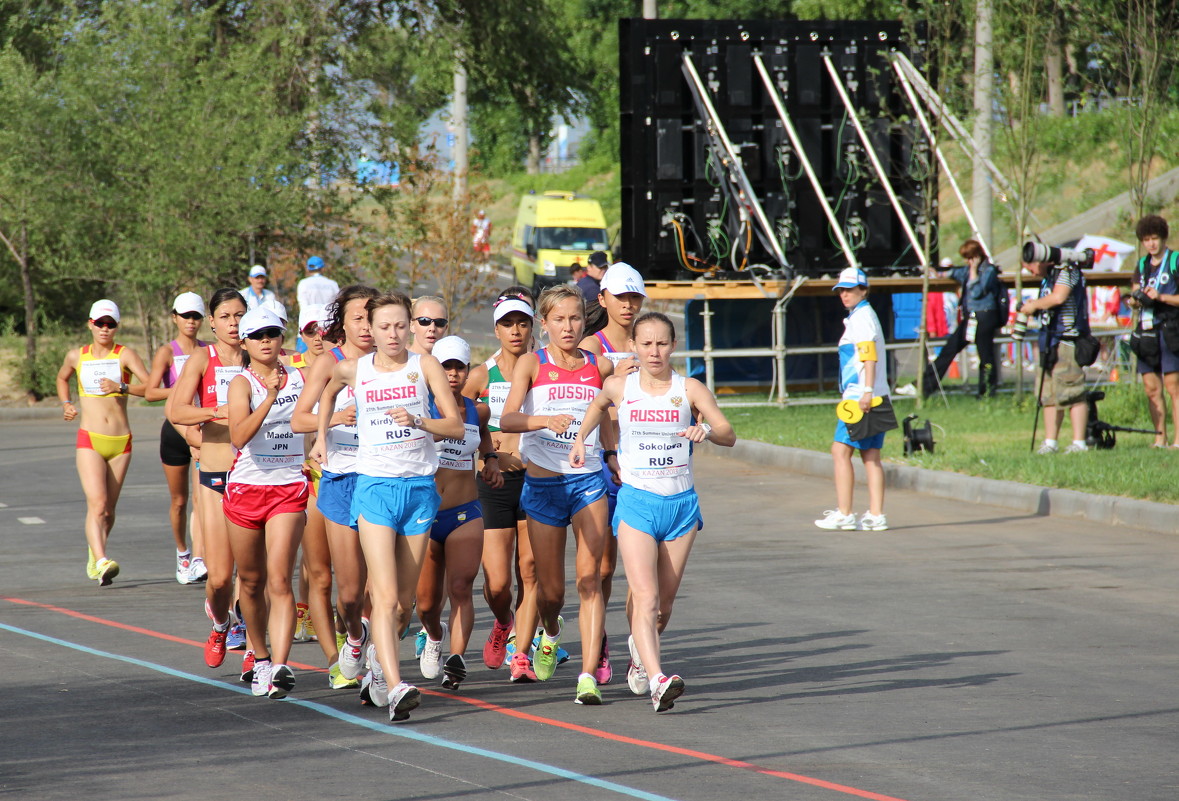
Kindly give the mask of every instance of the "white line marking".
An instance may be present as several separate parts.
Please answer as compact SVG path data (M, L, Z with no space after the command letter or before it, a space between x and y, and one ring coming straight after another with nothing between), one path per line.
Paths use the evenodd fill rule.
M27 525L40 525L45 523L45 521L38 517L20 517L18 519L20 523Z

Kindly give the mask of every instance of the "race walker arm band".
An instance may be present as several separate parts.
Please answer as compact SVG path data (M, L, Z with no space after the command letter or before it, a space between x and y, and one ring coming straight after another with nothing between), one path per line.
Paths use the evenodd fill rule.
M870 361L874 362L878 361L875 343L872 339L868 341L857 343L856 348L858 356L861 362L865 362Z

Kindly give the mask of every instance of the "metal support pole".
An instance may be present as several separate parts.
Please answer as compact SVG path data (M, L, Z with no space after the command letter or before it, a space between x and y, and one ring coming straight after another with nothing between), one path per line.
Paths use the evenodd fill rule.
M711 394L715 395L715 384L713 350L711 319L713 315L709 300L706 296L703 300L702 318L704 334L704 360L706 371L706 385Z
M773 347L775 351L776 375L776 392L778 404L785 403L787 399L786 380L786 308L790 297L787 293L776 302L773 312Z

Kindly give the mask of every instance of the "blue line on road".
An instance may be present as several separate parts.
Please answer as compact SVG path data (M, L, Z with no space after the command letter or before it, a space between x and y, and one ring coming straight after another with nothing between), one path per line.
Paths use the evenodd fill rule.
M342 712L324 704L288 697L285 701L346 723L363 727L376 732L523 767L645 801L676 801L669 798L542 763L474 746L449 741L445 739L412 731L408 729L361 718ZM249 689L231 685L219 680L188 673L143 660L103 651L6 624L0 622L0 629L92 655L124 662L178 678L253 697Z

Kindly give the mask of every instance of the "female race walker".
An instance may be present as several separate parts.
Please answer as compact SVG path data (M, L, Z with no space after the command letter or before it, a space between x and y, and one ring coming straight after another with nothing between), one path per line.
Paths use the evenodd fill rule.
M538 311L550 345L537 353L523 355L517 362L501 422L503 431L521 433L521 449L527 464L522 503L528 518L528 536L536 567L535 600L526 599L516 613L517 649L510 666L512 681L547 680L553 675L558 659L557 651L561 635L559 614L564 603L566 529L572 523L577 545L575 565L580 606L579 621L582 649L582 672L579 676L575 701L581 704L601 704L601 693L592 674L599 662L604 612L599 567L609 529L605 483L601 475L595 436L586 441L589 451L581 467L571 467L567 457L587 406L601 390L602 382L612 371L611 363L579 348L584 322L584 300L579 290L567 284L546 289L538 301ZM527 633L534 631L538 616L543 628L535 660L535 673L529 666ZM614 447L614 430L607 426L602 438L608 449Z
M883 332L875 312L867 301L868 281L866 274L858 268L850 267L842 271L834 288L848 313L844 333L839 341L840 385L843 399L857 399L860 407L867 414L873 397L888 397L887 371L879 359L885 354ZM852 457L855 450L860 451L868 483L869 509L860 520L862 530L883 531L889 527L883 510L885 482L880 452L884 441L884 433L859 441L850 439L846 424L838 420L831 451L834 463L834 477L838 508L826 511L823 518L815 521L817 527L828 530L855 530L856 518L852 510L854 483Z
M257 307L242 316L239 327L248 356L242 373L232 379L228 391L228 421L231 441L239 452L228 475L224 503L230 546L240 579L240 603L254 651L252 695L283 698L294 688L295 675L287 663L297 617L291 583L294 563L306 519L305 512L310 488L302 470L303 440L291 430L290 419L304 382L299 368L286 369L280 361L284 330L279 316L266 307Z
M243 353L238 330L239 323L246 311L245 303L237 289L223 288L215 292L208 303L210 328L215 337L215 342L193 352L182 370L166 408L168 419L176 425L201 425L202 438L197 499L205 542L205 563L208 571L205 610L213 625L204 649L205 663L212 668L219 667L225 659L234 590L233 580L234 564L222 502L228 473L236 455L227 426L227 391L231 382L242 370Z
M464 434L461 439L444 438L436 442L439 464L435 480L441 499L441 506L433 525L422 571L417 586L417 613L427 636L419 661L423 678L432 679L443 671L443 688L454 690L466 678L467 668L464 656L474 623L473 583L479 571L483 549L483 515L475 479L476 454L482 454L484 482L491 488L501 488L503 481L488 429L490 407L462 396L461 391L469 375L470 345L460 337L448 336L435 343L432 354L442 365L456 405L463 410ZM449 625L441 622L445 588L451 610ZM443 664L440 656L449 629L450 653ZM436 403L431 403L431 415L438 415Z
M56 390L63 407L63 419L70 423L82 413L76 443L76 466L87 504L84 531L88 546L87 577L107 587L120 572L120 565L107 555L107 544L115 519L115 510L131 458L131 433L126 407L128 394L144 396L148 375L140 357L131 349L113 342L120 319L119 309L113 301L103 298L91 306L88 323L93 342L68 352L56 378ZM76 405L70 400L69 378L77 373L79 401ZM129 387L128 382L133 375L140 383Z
M434 296L422 296L413 301L411 313L410 332L413 337L408 351L423 355L430 354L436 341L445 336L449 322L444 299Z
M331 623L331 596L330 563L324 518L318 510L316 501L320 476L319 467L308 459L305 463L305 472L310 480L310 493L306 510L307 518L300 549L301 553L296 608L295 643L318 640L309 605L311 572L327 573L326 591L320 585L317 594L320 600L326 595L326 601L322 601L321 622ZM326 307L322 305L310 305L299 310L297 337L300 349L285 358L290 367L300 369L306 377L313 363L324 353L321 325L326 313ZM325 629L325 641L321 644L330 667L335 658L336 648L326 633L332 629ZM305 451L309 451L314 437L304 437Z
M532 297L526 287L514 286L503 291L495 302L493 310L494 333L500 349L484 363L471 369L463 394L488 405L490 412L488 427L503 483L494 489L479 475L475 476L484 519L484 531L482 565L484 574L483 596L494 617L493 625L483 649L483 661L488 668L497 669L505 665L516 607L535 585L535 573L524 522L525 516L520 500L523 489L525 470L519 450L519 435L500 430L500 419L511 384L510 380L518 359L532 349L534 321ZM513 576L520 588L517 600L513 599Z
M408 353L407 344L411 303L405 294L395 291L368 301L369 322L376 349L373 354L338 362L320 400L318 437L311 457L323 465L336 397L348 386L355 391L358 434L357 481L352 500L352 520L358 528L361 547L368 570L372 609L373 666L374 680L368 697L378 706L388 703L391 722L405 721L420 702L420 690L402 681L397 660L398 635L409 621L415 590L429 538L428 534L441 502L433 480L438 463L432 436L462 438L464 427L443 370L433 356ZM361 660L366 643L349 634L340 659ZM442 418L427 417L429 394L433 393Z
M615 375L624 376L638 368L634 352L627 349L633 320L641 311L646 295L643 279L636 269L623 262L617 262L607 269L601 281L598 301L605 313L607 321L604 328L586 337L580 345L583 349L611 360ZM600 569L604 607L608 606L611 595L613 577L617 561L616 537L608 537ZM602 471L608 494L608 519L613 520L620 485L607 459L602 459ZM610 683L612 676L607 635L603 629L600 661L594 672L594 676L599 685ZM612 422L617 420L617 410L611 409L609 413Z
M357 687L364 653L346 645L346 639L363 644L367 639L362 620L367 573L357 531L352 527L351 506L357 479L356 465L358 446L355 397L352 387L345 387L335 398L320 468L316 504L325 521L329 558L326 574L311 566L310 613L329 664L329 685L333 690ZM372 352L373 344L366 304L381 293L372 287L352 285L344 287L328 307L322 327L327 346L324 357L316 360L308 372L305 387L296 406L291 425L296 432L310 433L319 430L317 406L337 364L347 359L357 359ZM337 607L344 634L330 639L325 632L335 631L331 613L332 570L336 582ZM311 545L305 534L305 549ZM314 464L316 451L310 451Z
M630 624L628 682L632 691L641 695L649 690L655 711L667 711L684 691L684 682L678 675L664 675L660 657L660 636L666 627L696 533L703 526L692 474L692 444L707 441L730 447L737 441L733 430L704 384L673 371L670 360L676 341L673 323L662 313L647 312L636 319L631 340L640 368L626 376L612 376L589 408L570 454L570 464L576 467L585 462L585 438L606 417L611 404L618 409L619 461L623 481L613 522L630 590L628 609Z
M191 517L192 550L188 546L189 511L190 488L195 484L190 475L190 465L199 450L190 445L189 436L199 442L199 431L188 427L178 428L165 418L161 428L159 453L171 499L169 516L176 547L176 579L181 585L204 581L207 575L203 557L203 538L195 505ZM169 399L184 364L193 352L207 345L196 338L206 313L204 300L194 292L184 292L177 296L172 306L172 318L177 330L176 337L169 343L160 347L154 356L145 397L150 402Z

